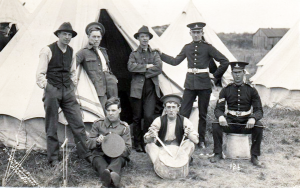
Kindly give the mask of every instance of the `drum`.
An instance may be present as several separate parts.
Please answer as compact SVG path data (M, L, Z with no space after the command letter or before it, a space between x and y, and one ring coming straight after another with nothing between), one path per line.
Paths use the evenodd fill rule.
M154 163L154 170L158 176L164 179L173 179L184 178L188 175L189 171L189 157L187 153L182 149L180 149L176 158L171 156L166 152L164 148L161 148L159 154L159 155ZM175 145L169 145L165 147L167 147L171 153L175 156L179 147Z
M113 133L107 135L101 145L102 149L104 153L105 154L110 157L115 158L120 156L124 151L126 146L125 147L125 143L123 139L120 135Z

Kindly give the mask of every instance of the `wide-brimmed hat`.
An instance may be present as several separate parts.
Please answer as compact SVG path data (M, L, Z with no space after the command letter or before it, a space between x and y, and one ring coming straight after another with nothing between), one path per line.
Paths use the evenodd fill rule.
M70 23L71 22L64 22L54 33L58 38L58 33L62 31L68 32L72 33L72 38L74 38L77 34L78 33L74 31Z
M97 22L91 22L91 23L87 25L85 30L87 35L89 35L91 30L95 30L97 31L98 29L103 37L105 33L105 28L101 23Z
M146 26L142 26L138 31L138 32L134 34L134 38L137 39L139 35L139 34L144 33L149 35L150 39L154 38L153 37L153 36L149 31L148 27Z

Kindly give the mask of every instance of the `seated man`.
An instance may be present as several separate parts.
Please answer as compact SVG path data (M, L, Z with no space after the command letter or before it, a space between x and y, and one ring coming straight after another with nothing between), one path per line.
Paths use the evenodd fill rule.
M214 112L217 119L219 120L219 124L213 124L214 153L215 153L214 157L210 161L213 163L218 162L222 157L222 141L223 131L228 133L252 134L251 161L255 166L262 166L256 157L260 155L260 147L262 139L263 133L262 123L259 121L263 116L263 112L260 97L256 89L251 86L250 84L244 83L245 67L248 63L242 62L231 62L232 74L234 81L235 82L228 85L228 86L222 89L219 95L219 99ZM228 123L246 124L246 126L240 125L228 125ZM225 105L227 102L228 110L227 115L225 115ZM253 107L253 112L251 112L251 107Z
M100 119L94 122L91 130L89 136L87 143L88 148L93 151L94 157L92 161L92 165L99 174L104 186L107 187L116 186L116 187L120 186L120 176L121 168L125 166L127 160L129 162L129 157L131 150L132 145L129 126L126 122L120 121L120 114L121 110L120 105L120 100L115 97L111 97L105 104L105 109L107 115L105 119ZM112 158L104 154L101 147L102 142L105 141L105 136L111 133L119 134L123 139L126 146L124 152L118 157Z
M186 135L186 139L182 145L182 147L186 152L190 158L195 148L195 144L198 144L199 140L199 136L197 132L193 130L193 125L190 120L178 114L182 98L176 95L172 95L167 95L161 98L162 103L163 102L166 115L161 116L156 118L151 125L148 132L144 135L144 139L145 143L147 143L146 147L146 151L150 158L153 163L155 162L159 154L160 148L156 143L156 137L158 136L165 145L175 145L179 146L181 142L184 135Z

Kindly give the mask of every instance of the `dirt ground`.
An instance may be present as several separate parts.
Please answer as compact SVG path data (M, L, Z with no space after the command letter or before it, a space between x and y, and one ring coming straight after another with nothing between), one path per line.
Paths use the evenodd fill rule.
M258 168L253 166L249 160L236 160L226 159L214 164L210 163L209 159L201 158L199 154L199 150L197 147L193 156L194 161L190 168L189 174L185 179L169 180L163 180L156 175L147 154L141 153L137 153L133 150L131 156L131 160L123 170L121 183L128 188L173 188L206 187L206 188L217 187L300 187L300 132L299 128L300 116L300 111L279 110L268 108L264 108L265 116L263 122L267 127L264 132L264 138L262 146L262 156L258 159L265 164L265 168ZM62 186L62 172L58 169L49 168L46 159L45 151L39 152L33 151L23 165L39 183L42 187L55 187ZM74 153L70 155L69 166L68 186L75 187L99 187L101 184L97 175L89 163L80 159ZM3 178L7 167L8 157L1 149L0 154L0 178ZM19 177L14 176L6 186L13 187L28 187ZM211 125L209 124L207 130L208 146L207 150L212 153L213 143L211 132ZM25 153L25 151L17 151L15 158L19 161ZM213 117L211 110L208 117Z

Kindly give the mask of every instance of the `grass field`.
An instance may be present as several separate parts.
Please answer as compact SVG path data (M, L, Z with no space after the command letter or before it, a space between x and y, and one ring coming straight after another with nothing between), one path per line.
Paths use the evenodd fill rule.
M208 159L200 158L198 148L193 155L194 159L193 165L190 168L190 172L187 178L172 181L160 179L154 172L153 167L147 155L132 151L131 158L131 162L123 169L122 182L125 187L140 188L146 187L151 188L159 187L164 188L168 187L172 188L205 187L209 188L212 187L295 187L300 186L300 128L299 130L300 115L300 111L293 111L264 108L265 116L262 120L266 126L262 147L262 155L259 159L265 164L266 168L261 169L253 166L248 160L236 160L226 159L216 164L211 164ZM23 165L42 186L53 187L57 187L62 185L62 173L57 169L50 168L47 163L45 153L33 151ZM89 163L76 157L75 153L72 152L69 163L69 182L68 186L91 187L97 187L101 185L99 179ZM0 178L2 179L6 169L8 156L2 151L0 151ZM27 186L15 175L7 186L14 187L20 187ZM213 142L211 132L211 124L208 124L207 136L209 145L207 150L212 151L213 147ZM16 151L16 159L19 161L25 152L23 151ZM212 111L210 107L209 118L209 122L214 121ZM232 165L237 165L240 169L232 169Z

